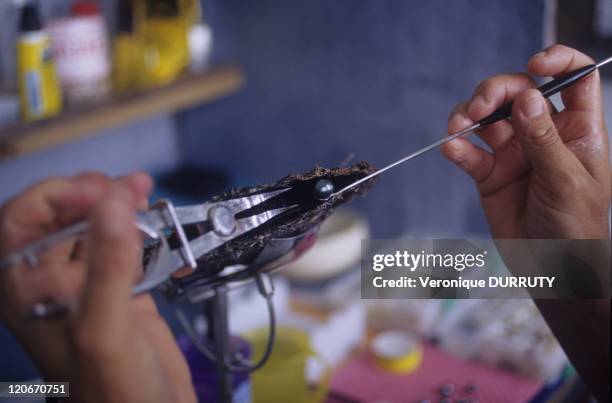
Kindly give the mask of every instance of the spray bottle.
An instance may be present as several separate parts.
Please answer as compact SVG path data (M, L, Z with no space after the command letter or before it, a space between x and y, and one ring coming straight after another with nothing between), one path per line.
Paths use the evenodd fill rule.
M43 29L38 10L33 3L27 2L21 9L19 28L19 35L17 39L17 70L21 109L24 120L29 121L51 117L59 113L62 105L60 88L58 82L52 56L51 42L49 36Z

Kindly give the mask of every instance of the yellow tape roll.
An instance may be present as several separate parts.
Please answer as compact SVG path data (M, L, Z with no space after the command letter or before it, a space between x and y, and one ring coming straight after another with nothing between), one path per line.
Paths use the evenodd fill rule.
M370 348L378 366L387 371L397 374L407 374L413 372L420 366L423 356L423 351L421 346L417 339L404 332L398 331L386 331L377 335L370 344Z

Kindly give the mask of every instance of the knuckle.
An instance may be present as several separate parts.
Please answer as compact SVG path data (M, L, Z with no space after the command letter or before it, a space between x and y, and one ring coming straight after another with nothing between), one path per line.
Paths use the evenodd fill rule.
M482 84L484 89L491 89L496 88L501 84L502 84L506 81L511 77L511 74L498 74L500 75L495 75L488 78L484 80Z
M553 44L545 49L546 54L556 54L571 53L576 52L575 50L565 45L561 44Z
M475 94L480 94L489 92L498 85L499 77L497 76L493 76L495 77L490 77L481 81L477 86L475 90Z
M451 111L448 116L448 123L459 113L463 113L466 107L467 103L467 101L463 101L458 103L451 109Z
M578 50L568 46L561 44L556 44L547 48L546 51L549 54L556 54L570 56L570 60L574 60L577 56L584 60L588 64L594 64L595 62L593 58L582 52Z
M537 127L532 129L528 137L528 140L532 146L539 148L550 148L556 146L560 140L559 136L557 134L556 128L552 125L545 127Z
M480 82L479 87L479 91L487 93L495 90L499 87L505 84L508 80L512 78L513 74L499 74L501 75L496 75L488 78Z
M570 50L570 48L565 45L561 44L554 44L549 46L544 49L547 52L553 52L560 51L562 52Z
M77 178L90 178L94 179L103 180L110 179L108 176L103 173L99 171L91 170L86 170L82 172L75 176Z
M68 180L66 178L59 176L53 176L46 178L43 180L34 185L31 189L37 189L45 187L49 187L59 185L64 183Z
M85 182L94 183L103 186L107 186L111 184L112 180L110 177L98 171L85 171L73 177L74 180L81 182Z
M527 73L523 72L518 72L520 73L515 73L517 78L519 78L525 81L525 83L529 84L530 86L535 87L536 83L532 76Z

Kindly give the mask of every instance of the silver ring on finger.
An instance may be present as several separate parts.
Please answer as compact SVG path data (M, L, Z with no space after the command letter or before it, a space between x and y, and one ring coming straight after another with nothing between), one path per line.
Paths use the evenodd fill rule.
M69 305L52 299L46 299L42 301L35 304L26 315L27 319L35 320L42 319L59 319L67 316L70 311Z

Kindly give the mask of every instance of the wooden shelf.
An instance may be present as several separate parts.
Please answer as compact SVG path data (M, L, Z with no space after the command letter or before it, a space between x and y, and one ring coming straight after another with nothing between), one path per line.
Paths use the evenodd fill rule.
M243 86L244 78L241 69L235 66L227 65L213 68L203 73L185 75L169 85L124 96L115 97L94 106L75 110L67 110L56 118L29 123L22 123L9 127L0 128L0 160L8 159L91 135L102 131L164 112L173 112L187 107L210 102L235 92Z

